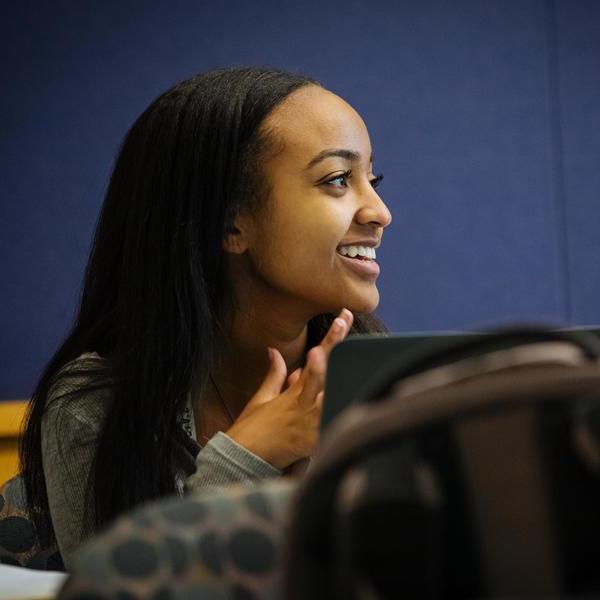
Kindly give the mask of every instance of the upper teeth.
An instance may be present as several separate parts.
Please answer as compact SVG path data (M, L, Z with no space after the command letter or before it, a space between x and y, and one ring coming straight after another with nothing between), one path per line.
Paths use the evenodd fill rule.
M337 249L339 253L345 256L349 256L353 258L357 256L362 256L371 259L376 259L376 254L375 249L371 247L355 246L343 246Z

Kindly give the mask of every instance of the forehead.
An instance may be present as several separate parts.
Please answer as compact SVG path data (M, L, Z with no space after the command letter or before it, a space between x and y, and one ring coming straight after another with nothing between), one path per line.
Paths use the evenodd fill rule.
M371 154L371 147L367 129L360 115L345 101L331 92L317 86L309 85L296 91L286 98L268 118L266 124L282 144L284 149L279 155L282 160L302 161L306 164L316 155L325 149L338 148L356 151L367 161Z

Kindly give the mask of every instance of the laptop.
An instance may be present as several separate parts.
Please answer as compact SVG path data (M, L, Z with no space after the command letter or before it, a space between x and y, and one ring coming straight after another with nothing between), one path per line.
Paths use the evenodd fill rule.
M473 336L483 336L491 334L470 332L451 332L437 331L427 332L395 333L388 335L376 334L351 336L335 346L330 355L327 369L323 410L321 420L321 429L326 428L333 418L347 406L356 400L375 375L404 353L416 351L427 346L432 350L437 346L442 347L451 342L464 340ZM576 327L559 330L560 331L584 331L595 334L600 340L600 325L596 326Z

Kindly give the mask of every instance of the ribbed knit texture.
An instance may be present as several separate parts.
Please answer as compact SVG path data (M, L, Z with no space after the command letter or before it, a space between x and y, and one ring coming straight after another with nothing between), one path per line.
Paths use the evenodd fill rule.
M111 398L107 390L98 390L78 397L74 400L65 401L57 397L82 385L76 378L67 378L68 383L58 385L52 390L48 400L49 407L42 420L42 457L51 517L58 545L67 569L73 553L92 533L84 524L94 521L85 512L85 497L88 478L105 412ZM282 472L238 444L222 432L217 432L196 456L196 472L185 481L185 489L194 492L241 482L251 483L265 479L280 476ZM66 367L75 366L81 358L103 360L94 353L83 355Z
M245 480L252 481L280 476L282 472L234 441L223 432L219 432L214 435L200 452L196 460L197 468L196 473L187 479L187 489L196 491L210 487L218 487Z

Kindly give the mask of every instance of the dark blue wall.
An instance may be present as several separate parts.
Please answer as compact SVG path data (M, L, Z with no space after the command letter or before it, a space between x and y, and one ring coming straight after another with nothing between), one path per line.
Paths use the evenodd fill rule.
M516 320L544 318L571 324L600 323L600 240L597 234L600 217L600 5L596 0L350 0L327 2L256 1L62 2L13 3L0 18L4 86L0 98L0 256L2 272L1 310L0 398L27 397L42 366L63 337L73 317L91 235L115 152L126 129L154 97L178 80L212 67L245 64L264 64L309 73L354 105L368 122L378 169L387 175L381 191L395 216L380 253L382 265L380 313L393 330L456 329Z

